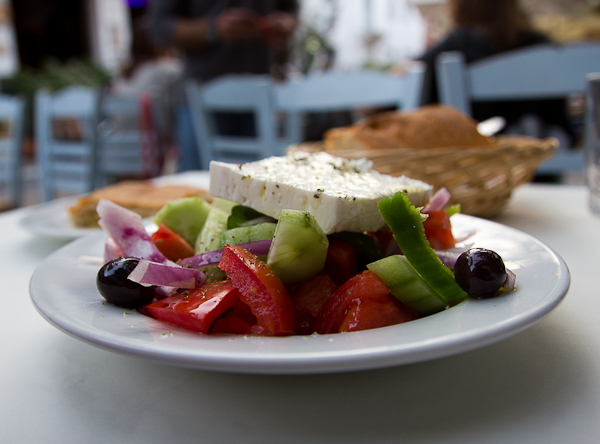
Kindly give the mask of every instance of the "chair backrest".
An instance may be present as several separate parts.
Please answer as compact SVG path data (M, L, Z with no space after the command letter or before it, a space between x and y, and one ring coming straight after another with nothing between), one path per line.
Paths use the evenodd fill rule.
M21 202L21 146L23 134L24 108L24 101L20 98L12 96L0 94L0 192L2 196L8 203L9 207L18 207Z
M289 128L288 136L291 143L298 143L302 141L303 123L302 116L307 113L346 110L351 110L366 107L380 107L391 106L404 110L411 110L419 106L424 77L424 66L419 63L413 63L404 75L400 75L370 70L346 71L328 71L323 73L313 74L298 80L284 83L276 87L278 109L289 114L288 120Z
M131 96L115 96L104 92L100 98L98 131L97 140L97 175L96 186L103 186L121 178L134 177L150 178L159 175L159 135L153 112L155 103L149 94L142 94L137 97Z
M244 162L280 154L283 150L278 137L278 125L272 81L268 76L256 75L232 75L221 77L202 85L192 81L185 83L186 94L191 113L194 130L198 147L201 167L208 170L211 159L232 162ZM248 113L253 116L254 128L254 136L243 136L219 134L217 119L221 118L222 113Z
M471 114L471 101L515 100L565 97L572 93L585 93L585 74L600 71L600 44L588 43L560 46L547 44L528 47L481 60L466 66L462 52L449 52L440 54L437 61L437 67L440 101Z
M561 46L551 44L537 45L505 53L466 65L463 54L459 52L441 53L436 62L437 79L440 102L456 107L466 113L471 115L471 103L481 101L503 101L558 98L563 98L575 93L584 94L586 89L585 77L587 73L600 71L600 43L581 43ZM572 170L583 170L583 153L561 150L556 156L540 166L537 173L560 173Z
M37 153L40 170L41 200L46 201L60 195L70 195L90 192L94 187L96 171L96 129L98 116L99 92L93 88L81 86L72 86L53 94L46 90L40 90L36 93L35 106L35 133L37 144Z

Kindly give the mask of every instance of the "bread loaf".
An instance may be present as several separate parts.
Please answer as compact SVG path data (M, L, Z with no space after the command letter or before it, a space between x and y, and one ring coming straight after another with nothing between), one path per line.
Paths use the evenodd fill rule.
M445 105L431 105L422 107L410 112L393 111L376 114L348 127L336 128L326 131L324 138L326 151L402 148L470 147L492 145L493 139L481 135L477 130L477 122L473 119L456 109Z

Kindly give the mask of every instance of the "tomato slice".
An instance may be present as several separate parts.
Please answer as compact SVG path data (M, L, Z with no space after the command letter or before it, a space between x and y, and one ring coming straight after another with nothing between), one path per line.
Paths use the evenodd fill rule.
M325 270L336 284L340 286L357 273L357 264L355 252L351 245L343 241L332 236L328 236L329 244L325 264Z
M151 239L162 254L170 260L174 262L194 255L194 249L185 239L170 229L165 225L161 224L156 232L151 235Z
M396 302L390 294L390 291L376 275L368 269L349 280L336 291L328 300L321 311L315 325L316 333L323 334L363 330L391 325L416 319L418 316Z
M181 290L173 296L152 303L144 307L145 312L155 319L161 320L185 329L202 333L208 333L213 321L228 310L234 308L240 302L238 290L228 281L220 281L207 284L190 291Z
M425 231L425 235L433 249L439 250L451 248L454 248L456 244L452 231L451 223L447 211L443 210L432 210L427 213L428 217L423 224Z
M390 294L371 298L365 303L354 305L348 310L342 321L338 330L340 332L347 332L371 329L398 324L414 320L419 318L418 314L403 304Z
M331 297L338 287L327 272L321 272L295 289L292 298L295 310L296 333L302 335L311 335L315 330L315 324L321 310L327 300Z
M251 327L244 321L237 317L227 317L225 318L219 318L214 321L211 328L211 333L241 334L243 335L252 333Z
M294 305L285 287L268 266L255 255L237 245L224 245L223 251L219 266L231 280L233 286L238 289L241 301L248 305L257 320L257 325L251 328L254 333L262 335L287 335L295 333Z

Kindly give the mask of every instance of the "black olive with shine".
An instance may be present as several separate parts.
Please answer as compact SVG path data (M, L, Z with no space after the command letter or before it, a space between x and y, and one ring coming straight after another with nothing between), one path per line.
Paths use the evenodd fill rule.
M154 299L155 293L155 286L146 287L127 279L129 275L137 265L139 261L137 258L119 258L106 263L99 271L97 277L97 287L101 295L109 302L115 305L126 308L136 308L150 303Z
M507 275L505 265L501 257L495 252L490 250L479 248L473 248L461 254L457 260L454 269L455 280L461 288L471 296L479 298L492 296L506 283Z

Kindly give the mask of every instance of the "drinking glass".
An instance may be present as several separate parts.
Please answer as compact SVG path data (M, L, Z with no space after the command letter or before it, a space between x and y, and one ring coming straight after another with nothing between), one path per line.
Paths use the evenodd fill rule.
M586 164L585 177L589 192L589 205L592 212L596 214L600 215L600 73L591 73L586 76L587 87L586 130L585 140L586 152Z

